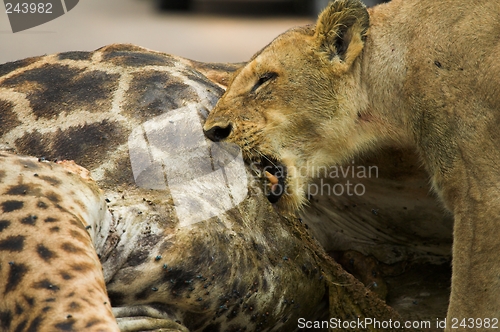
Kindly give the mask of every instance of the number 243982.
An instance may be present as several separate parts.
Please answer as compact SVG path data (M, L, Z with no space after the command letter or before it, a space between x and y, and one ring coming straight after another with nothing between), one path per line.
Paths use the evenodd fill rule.
M32 2L30 3L16 3L18 4L6 3L5 5L7 14L30 14L28 13L35 14L35 13L42 14L52 14L52 3L41 3Z

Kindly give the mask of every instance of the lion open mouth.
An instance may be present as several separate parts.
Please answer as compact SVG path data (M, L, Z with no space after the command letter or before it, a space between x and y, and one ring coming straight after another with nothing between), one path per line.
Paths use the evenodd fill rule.
M259 165L262 170L262 174L267 180L269 184L266 188L265 193L268 200L272 203L277 203L282 196L286 190L286 176L287 178L286 166L285 166L276 160L272 158L266 157L262 159Z

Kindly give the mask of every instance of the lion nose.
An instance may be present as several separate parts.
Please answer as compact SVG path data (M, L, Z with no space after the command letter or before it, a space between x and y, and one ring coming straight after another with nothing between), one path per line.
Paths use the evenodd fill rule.
M206 137L215 142L218 142L227 138L230 134L232 130L232 125L230 124L225 127L217 126L215 126L207 130L203 130Z

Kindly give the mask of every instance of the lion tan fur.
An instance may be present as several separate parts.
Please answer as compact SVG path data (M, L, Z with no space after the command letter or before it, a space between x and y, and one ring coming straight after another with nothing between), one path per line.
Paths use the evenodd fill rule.
M448 329L453 319L484 318L500 318L500 257L496 252L500 242L500 132L498 128L500 121L500 2L493 0L472 2L465 0L395 0L368 10L357 0L339 0L334 2L320 15L316 26L293 29L278 37L235 74L226 92L210 115L205 125L207 133L214 128L225 128L223 139L238 143L249 160L256 160L263 157L278 161L287 168L286 193L277 204L284 207L299 208L304 204L307 185L312 179L315 167L344 163L363 152L389 145L413 146L419 154L430 176L433 188L455 219L454 233L452 289L448 313Z

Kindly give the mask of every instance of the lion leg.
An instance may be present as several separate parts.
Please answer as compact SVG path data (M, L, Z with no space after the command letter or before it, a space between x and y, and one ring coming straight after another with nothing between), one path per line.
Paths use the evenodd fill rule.
M86 171L71 163L60 165L54 163L40 162L36 159L0 152L0 331L118 331L106 290L101 265L94 249L91 235L99 221L107 212L105 202L96 185L89 179L82 178Z
M447 317L447 331L468 330L484 330L499 325L500 311L498 304L498 293L500 289L500 260L498 242L500 235L499 227L500 223L495 219L491 219L491 216L500 217L500 207L496 204L488 204L475 200L473 192L462 204L459 212L455 213L452 281L450 301ZM493 190L487 198L488 202L497 202L500 198Z

